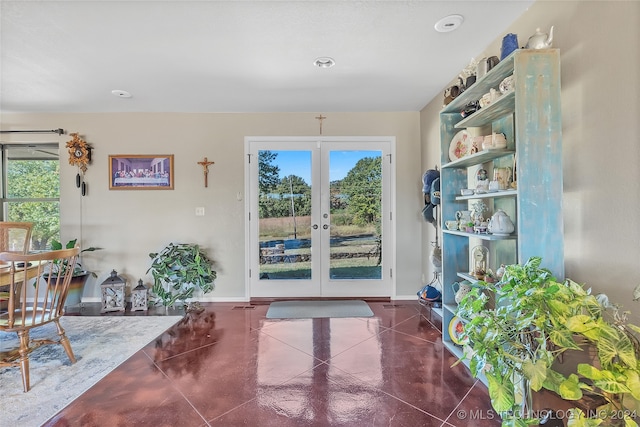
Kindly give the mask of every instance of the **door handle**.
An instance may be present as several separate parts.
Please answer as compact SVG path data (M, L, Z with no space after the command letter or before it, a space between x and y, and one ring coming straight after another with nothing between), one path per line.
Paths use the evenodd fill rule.
M325 230L329 228L330 227L326 224L324 224L323 226L323 230L324 228Z
M318 229L318 225L317 224L313 224L312 228L314 229Z

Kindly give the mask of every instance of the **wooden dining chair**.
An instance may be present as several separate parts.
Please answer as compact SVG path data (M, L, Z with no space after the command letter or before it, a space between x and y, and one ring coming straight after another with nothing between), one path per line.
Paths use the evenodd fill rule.
M30 247L33 223L29 222L10 222L0 221L0 252L8 252L27 253ZM0 286L0 311L5 311L7 308L7 304L9 293L5 286ZM4 267L0 264L0 268Z
M79 253L79 247L33 254L21 254L9 252L0 253L0 261L9 263L9 267L0 272L0 283L9 285L8 311L0 313L0 331L17 333L20 343L18 348L7 351L3 350L1 354L0 367L9 366L20 367L22 376L24 393L30 390L29 369L29 354L43 344L61 344L71 362L75 364L75 358L69 341L59 320L64 313L64 306L76 259ZM30 330L53 322L56 326L58 339L30 339ZM17 286L22 283L33 283L35 292L33 302L28 302L26 296L28 286Z
M10 252L27 253L30 247L33 223L29 222L10 222L0 221L0 252Z

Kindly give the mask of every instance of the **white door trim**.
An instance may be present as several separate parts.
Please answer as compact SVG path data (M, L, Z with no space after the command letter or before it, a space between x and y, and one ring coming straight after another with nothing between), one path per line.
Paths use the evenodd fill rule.
M250 162L258 160L250 158L251 143L291 143L300 142L306 145L311 142L317 142L319 147L323 142L330 143L358 143L375 142L388 143L390 148L386 154L388 158L388 187L383 193L388 195L387 200L383 200L384 210L383 226L387 228L383 242L383 252L385 259L384 264L385 270L383 274L388 276L389 285L383 295L367 295L382 297L393 297L396 292L395 270L396 266L396 228L395 219L396 203L395 184L396 180L395 159L395 136L373 136L337 137L333 136L299 137L286 136L282 137L274 136L246 136L245 141L245 254L245 295L248 299L252 297L251 286L251 276L252 260L252 244L251 235L252 231L250 218L252 198L250 185L252 180L250 175L252 171ZM383 159L384 163L387 159Z

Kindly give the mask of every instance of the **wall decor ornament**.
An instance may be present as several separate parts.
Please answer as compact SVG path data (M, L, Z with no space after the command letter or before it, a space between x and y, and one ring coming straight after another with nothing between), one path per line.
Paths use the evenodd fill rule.
M209 166L215 163L216 162L208 161L208 157L204 157L203 161L197 162L197 163L203 167L204 179L204 184L205 188L208 187L208 180Z
M174 184L173 155L109 155L109 190L174 190Z
M69 164L79 167L79 171L76 176L76 187L81 188L81 192L84 197L87 193L87 185L84 179L84 175L91 160L91 147L81 138L80 138L78 133L71 133L72 139L66 143L66 148L68 149L69 157Z

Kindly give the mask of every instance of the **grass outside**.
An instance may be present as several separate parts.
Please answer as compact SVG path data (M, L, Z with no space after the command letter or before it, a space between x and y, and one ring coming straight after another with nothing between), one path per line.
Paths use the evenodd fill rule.
M381 278L381 267L376 264L377 260L374 257L368 260L365 258L350 258L346 259L337 259L331 261L330 273L332 279L344 278L375 279ZM265 264L260 266L260 277L264 277L265 273L268 279L309 279L311 276L311 262L297 262L295 263L287 263Z
M374 226L363 227L352 225L341 225L331 224L331 237L343 238L337 243L333 243L330 249L330 254L370 254L369 256L351 257L337 259L331 258L330 269L331 278L337 279L362 278L370 278L375 279L381 277L381 268L377 263L378 259L375 253L377 246ZM277 218L260 218L260 241L284 240L291 239L310 239L311 221L309 216L295 218L295 223L293 217ZM310 278L312 264L308 261L296 262L283 262L260 265L260 276L269 279L291 279ZM285 255L303 255L312 253L310 248L285 249ZM350 241L349 237L358 237Z
M311 237L311 220L310 216L295 217L295 223L293 217L271 218L261 218L259 227L260 241L283 240L296 238L301 239L307 239ZM376 230L374 225L370 225L365 227L353 225L347 225L331 224L331 230L332 236L340 236L342 237L375 234Z

